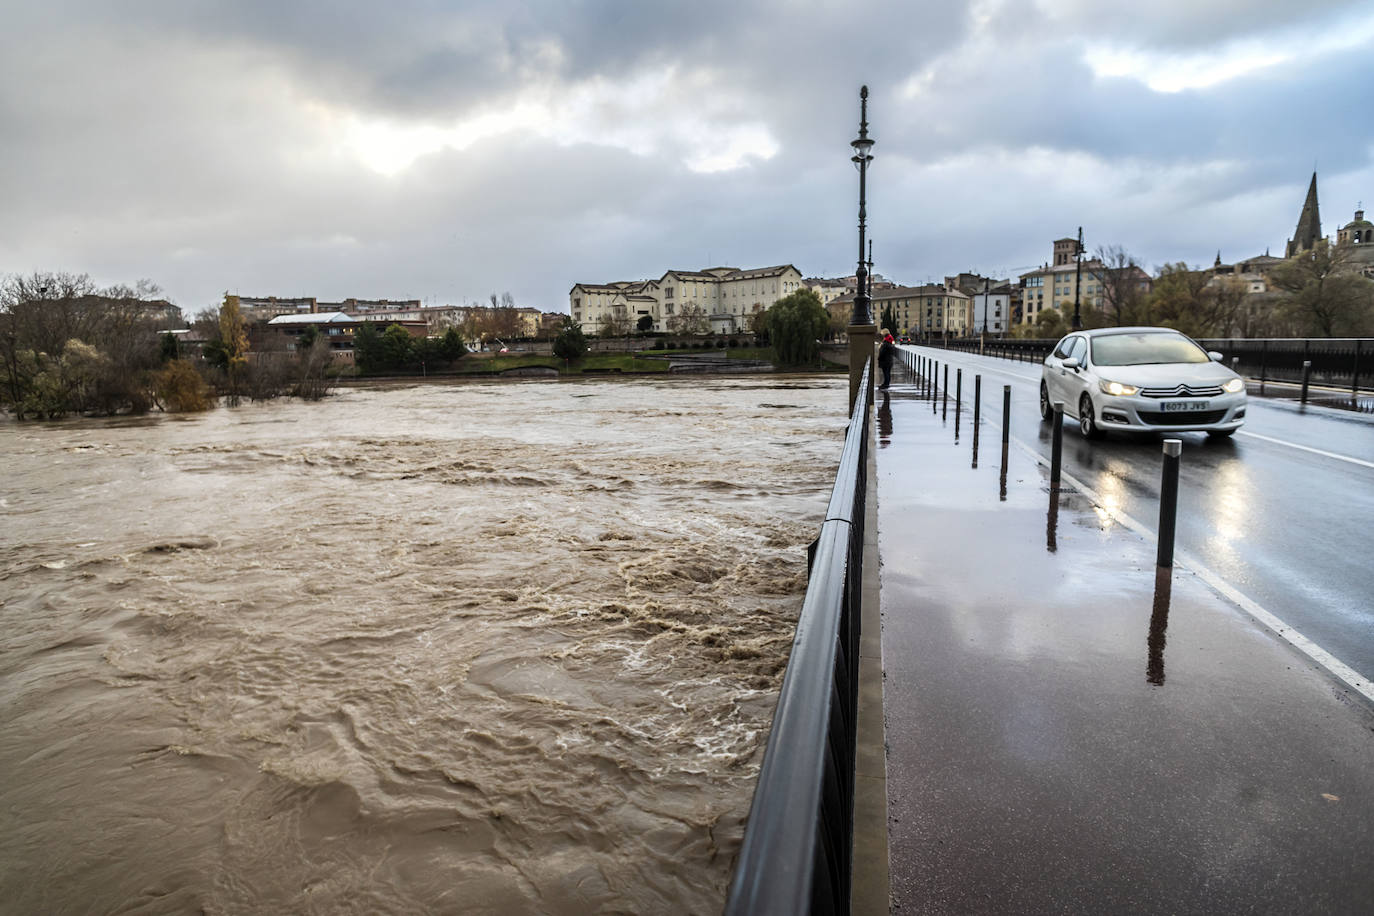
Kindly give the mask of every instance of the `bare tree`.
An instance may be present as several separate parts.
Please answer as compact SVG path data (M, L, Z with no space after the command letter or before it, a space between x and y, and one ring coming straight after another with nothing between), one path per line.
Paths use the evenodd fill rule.
M1328 337L1341 336L1360 336L1374 329L1374 283L1355 272L1351 263L1350 246L1332 245L1323 238L1311 249L1274 267L1269 276L1270 283L1283 293L1280 310L1297 328L1299 333Z
M1106 321L1115 326L1135 324L1141 321L1142 304L1146 294L1143 286L1148 282L1148 276L1133 256L1120 245L1111 245L1098 248L1092 263L1097 265L1091 270L1101 289L1101 311Z
M1238 322L1246 292L1243 282L1232 279L1215 282L1210 271L1190 269L1182 262L1163 266L1154 281L1153 290L1144 302L1148 323L1171 327L1193 337L1227 336Z
M686 303L681 306L677 315L668 318L667 325L670 332L677 334L703 334L709 330L709 319L704 309L700 306L693 303Z
M604 338L625 337L630 333L631 323L623 306L617 306L602 316L598 324L598 335Z

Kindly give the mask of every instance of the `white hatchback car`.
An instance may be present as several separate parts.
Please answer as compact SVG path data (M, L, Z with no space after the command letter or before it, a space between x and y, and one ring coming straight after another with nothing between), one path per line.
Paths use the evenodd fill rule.
M1245 381L1220 362L1222 354L1207 351L1187 336L1167 328L1125 327L1074 332L1064 337L1044 361L1040 391L1041 418L1052 419L1054 403L1063 403L1065 415L1077 416L1083 436L1094 439L1113 429L1143 432L1205 431L1212 436L1229 436L1242 426L1247 404Z

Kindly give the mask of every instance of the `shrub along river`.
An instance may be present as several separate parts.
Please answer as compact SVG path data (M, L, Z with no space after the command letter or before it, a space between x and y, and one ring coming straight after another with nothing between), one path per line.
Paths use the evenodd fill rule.
M0 424L0 718L0 907L8 912L713 913L721 908L805 585L805 547L819 529L842 444L846 378L771 377L408 385L344 390L322 403L278 402L183 416Z

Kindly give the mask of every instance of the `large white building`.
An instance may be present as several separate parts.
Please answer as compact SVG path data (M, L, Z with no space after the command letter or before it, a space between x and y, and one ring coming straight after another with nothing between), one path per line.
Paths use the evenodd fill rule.
M570 314L586 334L617 336L637 331L641 320L648 317L647 329L660 332L729 334L749 331L751 318L803 286L803 276L792 264L753 269L718 267L700 271L670 270L657 280L623 281L605 284L575 284L569 293Z

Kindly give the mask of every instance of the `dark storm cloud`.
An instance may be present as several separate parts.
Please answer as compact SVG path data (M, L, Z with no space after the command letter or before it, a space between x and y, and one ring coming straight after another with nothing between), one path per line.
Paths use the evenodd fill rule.
M1321 162L1324 194L1374 196L1374 131L1369 124L1374 68L1370 47L1320 41L1359 20L1360 3L1295 10L1281 0L1159 3L1112 10L1085 0L988 0L923 4L562 2L161 2L30 4L13 11L0 38L0 186L10 218L0 233L0 270L87 269L105 283L151 276L191 309L210 304L226 287L247 294L477 298L509 288L522 304L561 309L572 282L649 277L671 267L792 262L809 275L853 270L856 178L846 158L857 124L857 86L870 84L876 153L870 214L882 272L910 283L965 268L1019 267L1045 259L1049 241L1085 223L1092 240L1127 242L1153 263L1279 243L1291 229L1314 158ZM1284 60L1197 88L1163 93L1144 84L1156 72L1273 47ZM410 128L447 130L531 104L549 123L515 119L494 133L424 143ZM380 154L401 154L397 172L378 175L358 148L356 131L382 125ZM1146 54L1130 76L1094 73L1091 51ZM702 150L731 148L706 174Z

